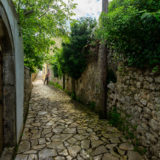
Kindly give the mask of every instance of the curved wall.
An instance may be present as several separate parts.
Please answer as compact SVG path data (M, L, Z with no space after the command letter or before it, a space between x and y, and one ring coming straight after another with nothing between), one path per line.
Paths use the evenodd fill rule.
M0 0L0 10L1 16L4 22L7 27L8 33L11 40L12 48L12 52L8 54L7 52L5 56L4 55L3 61L4 65L3 69L4 79L4 96L5 100L4 105L4 117L8 117L6 124L9 126L4 126L6 131L4 134L5 138L6 144L11 145L15 145L16 142L18 142L20 137L23 126L23 110L24 88L24 59L22 38L20 32L18 24L18 20L13 4L10 0ZM15 124L15 133L9 133L10 129L11 126L12 128ZM9 139L8 141L6 137L15 137L13 140ZM11 132L14 132L14 129L11 129ZM9 140L13 141L9 143ZM11 114L11 116L8 115Z

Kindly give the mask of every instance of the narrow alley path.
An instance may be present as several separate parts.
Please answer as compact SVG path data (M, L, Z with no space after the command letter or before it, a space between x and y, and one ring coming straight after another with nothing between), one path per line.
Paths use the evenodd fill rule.
M24 131L20 145L18 149L18 153L15 159L18 160L86 160L142 160L142 157L138 153L133 151L134 149L133 145L130 144L116 128L110 126L107 121L103 121L99 120L97 116L93 113L88 111L86 112L80 109L81 105L77 103L73 103L70 98L67 94L52 87L43 85L42 80L37 80L34 84L28 117L26 123Z

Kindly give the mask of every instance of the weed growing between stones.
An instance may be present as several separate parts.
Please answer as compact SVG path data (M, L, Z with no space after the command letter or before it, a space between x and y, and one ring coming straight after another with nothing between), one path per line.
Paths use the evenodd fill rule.
M72 100L74 100L84 105L87 105L87 108L90 110L95 112L96 103L92 101L90 101L86 104L82 101L80 97L76 96L75 92L73 92L69 94L71 96Z
M122 131L125 136L126 139L130 139L135 145L135 151L139 152L142 156L143 155L146 153L146 149L144 147L140 146L140 144L138 140L135 136L134 133L136 130L137 126L134 126L130 124L127 120L127 116L128 117L131 115L126 115L126 117L122 117L120 112L118 112L116 107L112 107L114 108L108 113L108 117L109 123L113 126L117 128L121 131Z
M59 83L55 83L50 81L49 84L50 85L51 85L58 89L62 90L68 94L71 98L71 99L76 101L84 105L84 104L88 106L88 109L95 112L96 103L92 101L88 102L88 104L86 104L82 101L80 97L77 96L75 92L69 92L68 90L64 89L63 88Z
M152 73L156 73L160 71L159 68L159 66L155 66L154 68L153 66Z
M78 99L75 92L71 92L73 93L70 93L70 95L72 99L73 100L77 100L78 102Z
M56 88L63 90L63 88L60 84L56 82L56 83L50 81L49 84L50 85L54 86Z
M69 92L68 90L64 89L63 88L58 82L55 83L50 81L49 84L49 85L54 86L54 87L63 91L69 95L69 97L70 95L73 100L75 99L74 96L75 96L74 93Z
M95 111L96 103L92 101L88 103L89 109L93 111Z

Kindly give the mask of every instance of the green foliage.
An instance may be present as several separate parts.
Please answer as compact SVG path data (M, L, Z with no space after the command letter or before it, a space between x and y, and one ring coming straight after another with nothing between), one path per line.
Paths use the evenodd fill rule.
M152 72L152 73L156 73L159 72L159 68L160 67L157 66L153 67Z
M114 107L108 114L108 118L109 122L111 125L116 127L126 135L126 138L133 139L135 138L133 132L135 129L134 127L130 125L126 118L121 116L122 115L118 112L116 107ZM132 131L131 129L132 127ZM126 116L127 118L127 115Z
M81 75L81 73L85 70L87 63L87 57L89 54L88 47L86 46L90 43L91 39L91 34L96 24L96 20L91 18L80 18L79 20L75 20L71 25L71 33L68 41L63 43L62 46L62 53L61 51L59 62L61 66L62 72L67 74L71 77L75 79L78 79Z
M136 8L141 11L142 10L148 10L150 12L154 12L158 10L159 10L160 6L160 1L156 0L113 0L109 5L109 12L115 11L114 10L117 8L122 6L126 7L130 6L134 6Z
M55 83L50 81L49 84L50 85L54 86L55 88L63 90L63 87L57 82Z
M109 45L115 52L119 54L119 59L124 61L127 65L141 68L146 67L153 67L160 64L160 1L154 0L113 0L109 6L109 14L102 13L100 20L100 28L97 33L98 33L100 39L107 40Z
M64 3L64 1L62 0L57 1L57 0L24 0L12 0L15 4L18 15L19 15L20 23L22 30L24 45L24 49L25 55L24 60L25 66L27 66L31 69L32 73L37 68L42 69L42 64L46 61L50 59L50 54L49 56L50 49L55 43L53 39L53 37L57 37L55 36L60 35L66 34L65 30L67 30L66 26L66 21L73 15L72 10L75 6L75 5L72 0L70 0L68 4Z
M140 144L138 140L135 136L134 133L136 130L137 126L133 126L129 123L125 117L122 117L120 113L118 112L116 107L115 107L108 113L108 117L109 123L113 126L114 126L124 133L125 137L128 139L132 140L132 141L135 145L135 149L134 147L135 151L136 151L143 155L144 154L146 153L146 149L142 147L140 147ZM125 115L126 117L130 117L129 115Z
M109 123L114 126L117 127L119 127L123 125L123 121L121 117L120 113L117 112L117 108L115 106L112 111L108 113Z
M61 54L62 50L57 48L54 50L54 54L51 58L50 63L51 64L53 69L54 77L58 77L61 78L63 74L62 72L61 63L60 65L61 59Z
M54 77L58 77L58 67L55 65L53 65L53 69Z
M140 145L137 139L137 142L134 148L134 150L142 155L144 155L147 151L147 149L141 146Z
M72 92L70 95L72 100L77 100L77 97L75 92Z
M95 111L96 103L92 101L88 103L89 109L93 111Z

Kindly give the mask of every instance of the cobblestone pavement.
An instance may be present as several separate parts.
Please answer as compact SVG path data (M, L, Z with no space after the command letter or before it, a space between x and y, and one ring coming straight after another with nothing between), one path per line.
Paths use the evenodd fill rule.
M36 81L34 84L34 88L32 92L32 99L31 97L29 112L24 131L21 142L19 146L18 153L15 160L140 160L144 159L135 151L133 145L129 143L119 131L115 128L110 126L107 121L99 120L97 115L89 111L85 111L79 108L83 107L79 104L71 101L70 97L66 94L52 87L44 86L41 81Z

